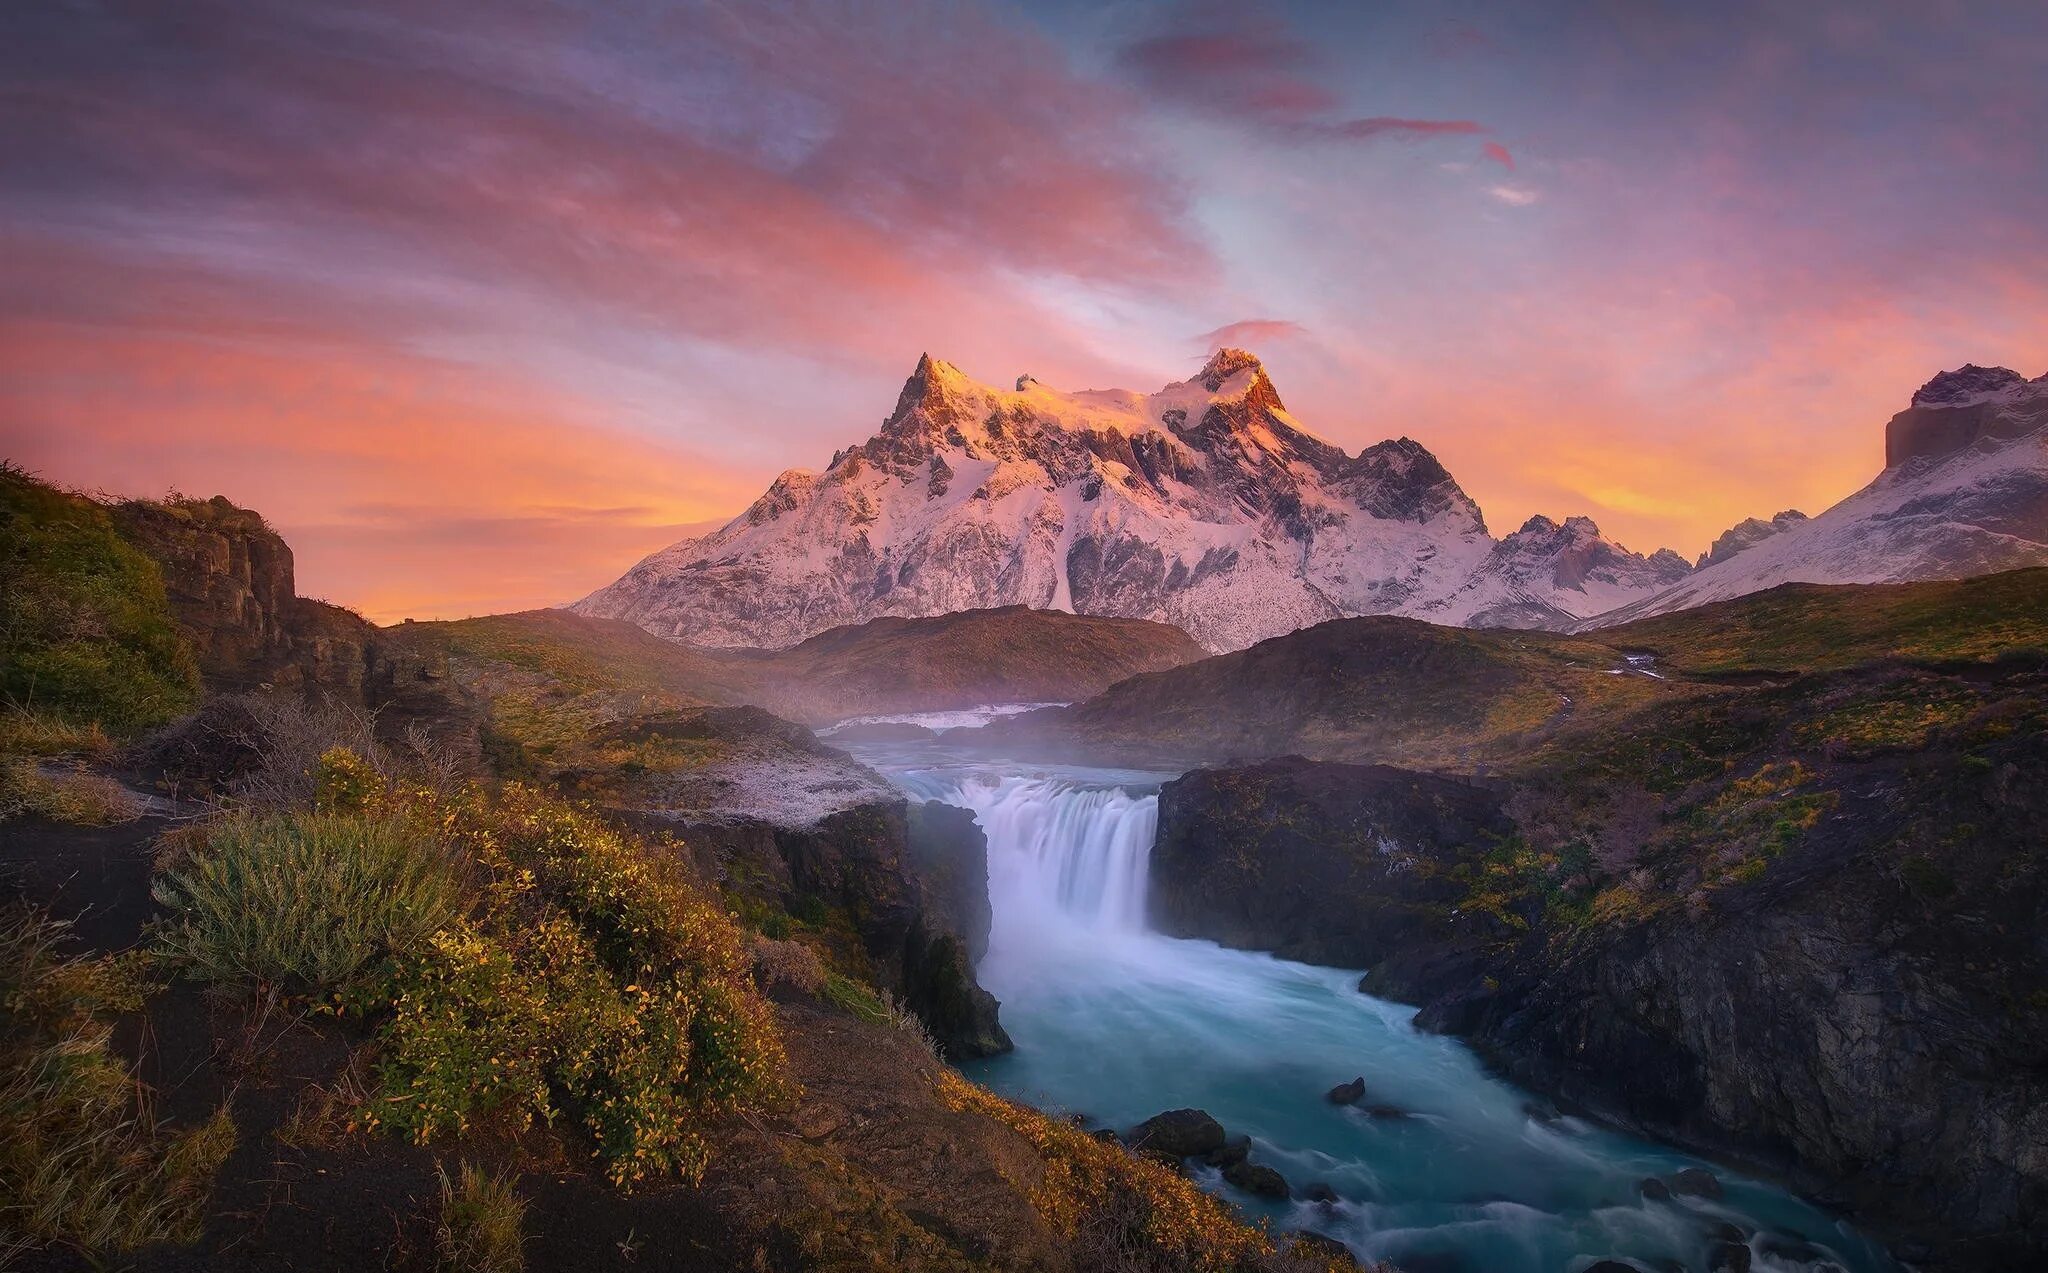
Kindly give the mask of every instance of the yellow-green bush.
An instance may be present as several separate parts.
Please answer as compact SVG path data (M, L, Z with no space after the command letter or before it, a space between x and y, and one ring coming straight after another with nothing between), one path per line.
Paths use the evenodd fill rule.
M114 958L67 958L57 951L65 927L20 906L0 912L0 1231L35 1246L66 1245L94 1257L167 1241L196 1239L213 1177L234 1145L235 1131L225 1106L197 1128L175 1132L155 1122L135 1075L108 1050L114 1014L139 1008L141 989L131 968Z
M386 793L386 780L369 762L356 752L345 747L333 746L323 752L314 768L314 802L316 811L331 814L359 814L369 811Z
M364 1117L422 1141L488 1121L519 1128L570 1116L588 1132L613 1181L623 1187L660 1174L696 1179L710 1160L709 1132L721 1117L771 1101L783 1089L785 1063L771 1014L750 980L742 936L734 923L689 883L675 854L637 844L593 816L515 784L494 801L474 789L445 798L421 795L421 811L484 871L486 900L476 918L451 925L397 961L388 991L390 1014L382 1026L384 1095Z
M411 947L450 922L466 903L456 859L436 843L431 831L399 812L384 813L238 814L225 816L204 829L202 842L158 877L152 893L167 913L154 932L156 948L193 978L314 994L339 987L386 954Z
M1076 1256L1093 1266L1164 1273L1331 1273L1353 1265L1276 1237L1262 1226L1248 1225L1230 1206L1167 1167L1096 1139L1077 1127L1005 1099L971 1083L949 1069L939 1074L939 1094L951 1107L988 1116L1022 1134L1045 1162L1045 1177L1032 1196L1035 1208L1056 1231L1077 1244Z

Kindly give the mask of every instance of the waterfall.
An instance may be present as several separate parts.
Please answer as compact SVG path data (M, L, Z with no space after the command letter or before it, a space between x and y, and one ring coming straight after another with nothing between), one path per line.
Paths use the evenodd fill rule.
M1129 933L1144 931L1147 872L1157 815L1157 797L1112 786L1087 785L1057 778L946 773L910 775L906 784L922 795L972 810L988 838L991 899L998 929L1022 936L1024 929L1057 928Z

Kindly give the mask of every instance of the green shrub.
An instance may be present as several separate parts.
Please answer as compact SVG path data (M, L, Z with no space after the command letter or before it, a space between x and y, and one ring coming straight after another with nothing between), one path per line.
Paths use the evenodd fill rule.
M365 1119L423 1141L489 1121L514 1130L567 1115L589 1132L612 1180L623 1187L656 1175L698 1179L711 1156L707 1133L718 1118L772 1101L783 1088L784 1059L771 1014L748 976L749 961L737 926L688 883L674 849L634 843L595 817L515 785L495 804L475 790L426 803L436 823L484 869L488 901L477 920L453 923L396 961L382 1030L384 1099L374 1102Z
M515 1191L516 1177L512 1172L489 1173L465 1161L453 1179L443 1167L439 1173L441 1201L436 1233L438 1267L448 1273L519 1273L525 1266L522 1230L527 1203Z
M120 537L105 509L91 500L49 486L12 467L0 463L0 699L74 720L97 722L120 734L170 720L189 708L198 694L198 673L191 649L172 618L158 565Z
M465 898L453 859L413 823L398 815L299 814L226 816L206 830L203 844L158 877L152 893L168 914L154 932L157 948L195 978L304 993L334 990L388 952L412 947L458 915Z
M318 812L333 814L360 814L369 811L385 793L386 782L370 762L349 748L334 745L322 752L314 769L315 807Z
M66 1245L95 1257L155 1243L196 1239L213 1176L234 1145L235 1131L225 1106L198 1128L175 1133L152 1119L145 1090L108 1049L113 1014L139 1008L141 992L133 974L120 960L67 958L57 952L66 927L19 906L0 913L0 1231L33 1246Z

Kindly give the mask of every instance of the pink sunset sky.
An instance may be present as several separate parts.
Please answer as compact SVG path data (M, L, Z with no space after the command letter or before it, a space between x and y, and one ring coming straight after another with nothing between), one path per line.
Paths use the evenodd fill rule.
M1697 553L1729 523L1795 506L1815 513L1881 467L1883 424L1934 371L1971 361L2048 372L2048 8L2037 3L1583 4L897 4L127 3L0 10L0 453L65 484L129 495L221 493L264 512L297 548L302 588L388 621L560 604L608 582L644 553L740 510L783 468L814 467L875 429L924 350L986 381L1148 389L1189 375L1219 342L1255 349L1301 422L1349 450L1403 434L1434 450L1503 534L1532 514L1588 514L1628 547Z

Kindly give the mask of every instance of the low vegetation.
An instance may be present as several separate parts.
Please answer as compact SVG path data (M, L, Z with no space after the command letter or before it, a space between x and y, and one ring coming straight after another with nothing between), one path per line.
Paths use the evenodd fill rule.
M440 1203L435 1230L437 1267L445 1273L520 1273L525 1267L523 1228L527 1203L516 1191L517 1176L510 1171L491 1172L465 1161L452 1178L443 1166L439 1173Z
M189 1241L198 1233L214 1175L234 1145L235 1130L226 1108L198 1127L177 1130L154 1119L147 1090L109 1048L115 1014L139 1008L144 989L133 961L105 957L88 959L61 954L64 926L19 906L0 912L0 1264L12 1251L62 1245L96 1259L165 1241Z
M401 814L330 811L302 813L229 813L198 830L198 845L180 856L159 877L152 892L167 916L155 933L157 950L195 979L308 995L338 990L375 962L414 945L453 921L466 903L459 865L412 819Z
M712 1156L711 1132L721 1119L773 1102L785 1084L781 1045L769 1010L755 989L740 929L684 876L679 859L634 842L592 815L515 784L495 799L473 789L421 804L447 840L482 872L483 905L396 960L391 980L376 993L384 1093L364 1118L421 1141L484 1124L515 1129L568 1118L586 1131L611 1180L624 1188L656 1176L699 1177Z
M1090 1136L1078 1127L1003 1098L944 1069L939 1078L941 1096L951 1107L989 1117L1023 1136L1045 1161L1045 1177L1032 1196L1035 1207L1051 1226L1074 1245L1076 1267L1150 1273L1330 1273L1357 1267L1348 1259L1339 1260L1244 1221L1234 1209L1171 1168Z
M15 709L48 713L64 721L92 722L121 735L174 718L197 701L198 672L190 647L172 619L158 565L119 536L105 508L93 500L56 489L11 466L0 463L0 699Z

